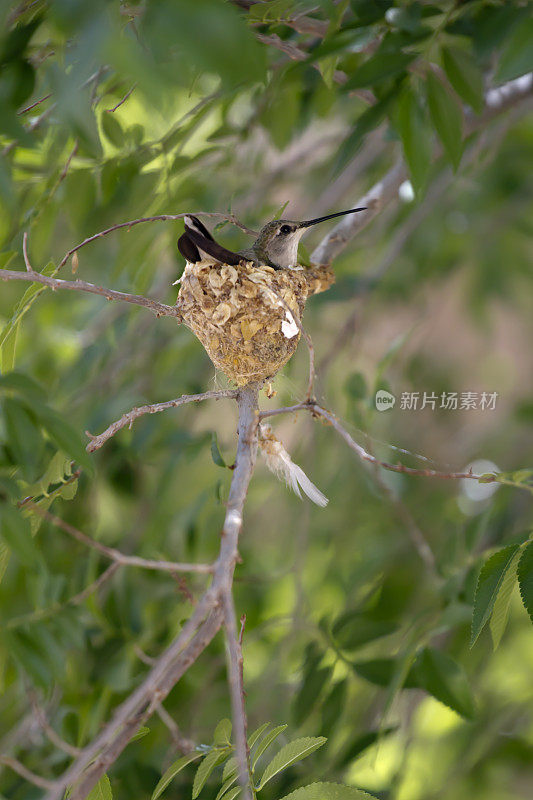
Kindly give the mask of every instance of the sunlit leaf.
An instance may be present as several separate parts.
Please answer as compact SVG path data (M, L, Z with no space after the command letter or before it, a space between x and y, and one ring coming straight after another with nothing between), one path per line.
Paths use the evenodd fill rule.
M471 638L471 646L473 646L492 613L497 596L507 571L511 564L519 545L513 544L505 547L495 553L486 560L480 571L477 583L472 621Z
M215 749L208 753L200 764L198 768L194 779L192 791L192 800L196 800L209 777L215 768L227 758L229 751L228 749L222 751Z
M375 796L354 787L334 783L318 782L298 789L290 794L283 797L282 800L369 800Z
M95 785L87 796L87 800L113 800L113 796L110 781L107 775L105 773Z
M194 752L188 754L173 762L163 775L156 786L153 793L152 792L151 800L157 800L178 773L182 770L189 764L203 756L203 753L199 752Z
M517 575L517 567L522 551L518 550L515 554L505 573L496 597L489 624L493 643L494 651L498 647L507 624L512 593L516 583Z
M325 744L327 740L325 737L305 737L295 740L284 746L274 757L266 767L257 788L259 790L263 788L271 779L285 769L310 755L316 750Z
M251 760L251 768L254 770L260 757L282 732L287 729L287 724L282 724L272 729L259 743L256 748L252 759Z
M517 571L520 593L524 605L533 623L533 542L529 542L523 550L518 566Z

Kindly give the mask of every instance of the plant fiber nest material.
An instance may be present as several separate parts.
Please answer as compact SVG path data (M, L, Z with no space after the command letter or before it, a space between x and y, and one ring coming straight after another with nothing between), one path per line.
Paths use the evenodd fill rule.
M204 261L187 265L183 274L177 303L184 322L201 342L214 365L239 387L251 382L271 379L295 352L301 333L298 326L308 297L328 289L334 281L333 272L326 267L308 269L300 268L275 270L268 266L256 266L251 262L242 262L236 266Z

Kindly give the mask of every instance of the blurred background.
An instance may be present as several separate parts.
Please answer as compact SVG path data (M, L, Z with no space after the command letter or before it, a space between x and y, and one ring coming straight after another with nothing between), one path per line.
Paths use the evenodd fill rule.
M296 220L351 207L404 156L409 172L391 201L334 261L336 285L308 302L304 321L317 353L317 400L336 415L353 438L382 460L450 472L484 460L478 471L505 473L509 486L414 477L363 466L332 428L302 414L273 418L274 430L294 459L330 499L324 510L296 498L259 461L247 498L235 587L237 611L245 615L244 674L250 730L266 722L290 725L283 736L327 735L328 745L266 787L261 796L273 800L312 780L344 781L386 800L526 800L533 791L533 638L517 586L510 585L509 622L495 634L486 628L470 648L472 610L479 567L496 549L525 542L531 532L531 450L533 442L532 122L523 101L485 122L482 91L520 77L531 67L531 4L524 2L244 2L163 0L135 3L40 0L1 4L0 95L0 268L23 270L22 235L27 230L33 268L52 274L66 251L95 232L138 217L199 211L232 213L255 230L279 213ZM73 483L69 464L88 430L95 435L133 406L229 385L188 330L141 308L12 281L0 283L2 377L14 370L41 385L4 387L0 432L0 487L6 532L12 523L9 500L32 496L87 534L128 553L188 561L215 558L231 473L211 460L212 434L227 465L235 458L236 409L232 401L208 402L142 418L105 444ZM53 745L35 721L30 688L56 731L75 747L89 743L187 619L206 581L121 568L86 598L76 599L108 566L104 559L33 516L35 556L2 550L0 594L0 750L50 778L65 770L71 757ZM230 715L222 638L218 636L163 704L181 733L154 715L144 738L130 744L109 773L115 798L148 798L185 738L208 743L219 720ZM59 273L173 304L184 263L176 248L182 222L153 222L117 231L81 249ZM263 409L292 404L305 396L308 365L305 343L274 381L275 397L261 399ZM27 404L40 392L38 400L70 423L72 440L59 442ZM42 792L6 767L0 767L0 797L29 800ZM417 682L408 670L422 651L437 661L432 681ZM239 229L223 223L215 236L231 250L251 243ZM441 408L442 393L477 393L477 408ZM168 790L168 796L189 797L193 771L184 770ZM381 388L397 397L393 409L377 411L374 394ZM308 254L333 225L325 222L303 239ZM215 798L221 779L215 772L201 795ZM420 395L417 410L401 407L404 393ZM479 407L482 393L496 394L492 408ZM437 395L435 407L421 408L424 393ZM436 75L447 101L427 76ZM466 135L473 118L478 132Z

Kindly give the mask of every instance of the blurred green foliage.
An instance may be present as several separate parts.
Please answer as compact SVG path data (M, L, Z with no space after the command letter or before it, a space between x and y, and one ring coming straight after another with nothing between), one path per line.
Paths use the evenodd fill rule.
M0 268L23 269L22 236L27 231L32 266L53 275L68 248L98 231L136 217L187 211L231 211L256 228L279 212L298 219L350 206L404 153L415 197L409 186L335 262L337 285L310 302L305 321L317 351L319 401L334 411L353 436L383 460L449 471L487 458L500 473L498 489L475 494L464 483L412 477L364 468L330 428L305 417L277 419L274 427L292 455L331 500L325 511L301 504L259 463L248 496L235 588L237 611L245 613L244 674L258 779L284 762L259 795L266 800L357 797L359 788L385 800L526 800L533 791L533 647L529 617L533 615L531 460L533 429L531 249L533 126L517 109L466 137L464 119L483 114L485 88L522 76L532 67L530 2L391 2L379 0L237 3L220 0L149 0L145 3L68 0L0 4ZM144 417L87 457L84 431L99 432L131 407L225 384L190 333L170 319L156 320L143 309L111 304L99 298L3 281L0 294L0 686L0 749L49 779L66 769L70 759L35 725L27 687L34 687L53 727L69 744L82 747L93 738L181 627L206 581L201 575L177 581L170 576L121 568L97 590L83 594L109 565L31 510L27 497L104 543L147 557L205 561L216 556L234 452L236 412L230 399ZM223 644L219 636L164 702L182 732L200 748L182 762L164 722L155 715L99 784L97 797L150 798L155 790L170 796L235 797ZM80 250L59 273L173 303L182 262L175 247L181 224L157 222L115 232ZM400 410L403 392L498 392L495 411ZM305 394L307 357L303 346L274 383L278 395L263 406L296 402ZM0 768L0 794L14 800L31 800L39 791L6 767ZM297 740L321 743L304 764L288 758ZM395 409L380 414L373 401L379 387L397 395ZM216 235L233 249L247 242L241 231L222 225ZM435 564L421 558L420 535L429 543ZM297 14L315 23L309 34Z

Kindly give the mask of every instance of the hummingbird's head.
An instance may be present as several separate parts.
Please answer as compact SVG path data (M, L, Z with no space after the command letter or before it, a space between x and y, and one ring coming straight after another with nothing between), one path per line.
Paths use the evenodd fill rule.
M297 266L298 246L301 238L309 227L332 218L364 210L366 208L356 208L305 221L299 221L282 219L269 222L262 228L254 245L254 249L269 262L277 267L288 268Z

